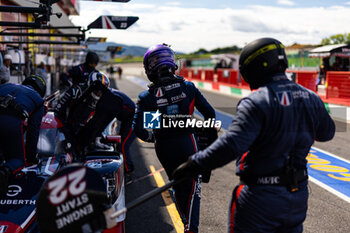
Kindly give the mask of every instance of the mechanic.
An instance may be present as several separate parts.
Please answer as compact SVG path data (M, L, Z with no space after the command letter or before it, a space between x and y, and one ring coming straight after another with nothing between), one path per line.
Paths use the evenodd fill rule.
M107 76L101 72L92 72L89 78L88 87L82 94L80 86L76 85L70 88L65 94L55 109L56 114L61 121L70 128L71 140L76 143L77 151L81 151L94 140L95 144L103 147L103 143L100 142L100 135L112 120L116 117L121 123L119 133L121 137L121 144L118 144L118 150L122 152L124 158L124 162L126 174L131 174L134 170L134 165L129 150L131 144L134 140L135 136L132 130L132 122L135 111L135 105L131 99L124 93L109 87L110 82Z
M0 166L0 194L6 194L7 190L8 179L25 165L27 166L37 162L36 158L38 137L42 118L44 113L44 101L42 97L45 95L46 88L46 84L43 78L37 75L31 75L24 80L21 85L10 83L0 85L0 150L3 155L3 162ZM24 142L24 132L26 128L26 139ZM27 120L27 126L24 125L25 120Z
M95 69L99 62L99 56L94 52L89 51L86 56L85 61L84 63L76 66L74 66L65 73L61 74L60 78L62 83L66 86L78 85L82 87L82 88L86 88L86 83L88 80L89 76L92 72L96 72L97 70Z
M189 156L198 151L197 140L194 136L194 129L190 128L165 128L155 129L151 132L144 129L144 113L151 111L164 115L171 116L171 120L184 120L185 117L191 118L195 106L201 112L205 119L215 118L215 111L194 85L192 82L186 81L181 77L174 75L177 68L174 52L166 44L152 46L147 50L144 56L144 67L148 78L152 83L147 90L139 94L137 106L137 110L134 121L134 130L137 137L147 142L155 142L155 149L158 158L165 170L169 178L172 179L172 172L176 167L187 160ZM196 176L195 178L191 178L178 185L174 186L175 198L178 210L184 224L185 232L198 232L200 202L201 180L201 176Z
M95 113L96 105L100 97L102 91L106 90L109 86L110 82L107 76L100 72L92 72L89 77L87 81L85 91L81 85L74 85L67 90L63 95L54 110L55 114L65 127L64 128L66 136L74 143L75 141L75 137L79 130L84 127L87 122L93 115Z
M130 147L132 143L136 137L132 129L133 117L135 113L135 105L133 101L124 93L115 89L109 88L104 91L99 99L96 106L96 111L92 118L86 125L78 134L78 138L81 145L85 146L92 142L95 138L99 136L112 120L115 118L120 122L120 127L119 134L121 137L121 144L117 145L118 150L122 152L124 160L124 164L126 175L132 174L134 170L134 164L130 152Z
M302 224L306 217L308 196L308 187L307 162L306 158L314 141L327 141L333 138L335 131L335 126L320 98L313 92L299 85L288 80L285 74L288 63L283 44L277 40L270 38L261 38L248 44L243 48L239 61L239 67L241 75L254 91L238 103L236 115L228 131L206 149L191 156L188 161L178 167L174 173L174 178L191 177L203 170L211 170L222 166L236 159L236 173L240 178L241 182L234 190L230 207L229 224L229 232L302 232L303 228Z

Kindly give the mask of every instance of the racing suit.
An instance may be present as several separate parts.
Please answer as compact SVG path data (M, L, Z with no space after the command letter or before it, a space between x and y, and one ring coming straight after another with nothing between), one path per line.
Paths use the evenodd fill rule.
M55 108L56 115L60 120L66 127L70 131L69 134L76 135L80 128L84 126L89 118L93 115L96 107L97 100L93 99L90 95L92 90L86 90L86 95L82 96L83 92L81 86L77 85L73 85L64 93L59 102Z
M147 91L140 93L137 105L137 110L134 121L134 129L136 136L145 141L151 142L155 141L155 150L158 158L165 170L169 178L172 179L172 171L179 165L187 160L189 156L198 150L196 138L194 136L194 130L190 128L166 128L154 129L152 133L144 129L144 121L143 116L146 111L158 111L164 115L173 116L178 120L186 120L186 116L192 116L195 106L201 113L205 119L215 118L215 111L194 85L192 82L185 81L180 77L175 77L167 81L151 85ZM185 232L198 232L200 203L201 179L199 175L196 179L188 179L180 184L174 186L176 204L185 227Z
M103 131L114 118L121 122L120 129L119 133L121 137L121 144L118 144L118 150L122 152L124 158L124 162L126 173L131 173L134 169L134 165L129 150L131 145L135 138L135 134L133 133L132 126L133 117L135 112L135 105L133 101L124 93L120 91L113 89L109 88L101 97L97 103L95 112L92 117L82 129L78 133L78 140L83 146L90 142Z
M36 161L37 145L41 122L44 112L44 107L43 105L44 101L38 93L28 86L9 83L0 85L0 149L3 154L5 161L4 167L5 166L11 169L12 173L15 173L19 170L26 164L28 164ZM24 140L25 127L24 124L25 119L28 119L26 129L26 140Z
M203 169L210 170L224 165L231 161L236 159L236 172L242 183L236 187L233 193L230 209L229 224L229 232L302 232L302 224L306 217L308 199L306 158L315 139L319 141L327 141L333 138L335 131L335 126L320 98L313 92L288 80L286 76L282 74L272 77L273 81L253 92L238 103L236 116L228 131L206 149L193 155L191 159Z
M86 83L90 74L95 71L97 70L86 63L84 63L77 66L74 66L65 73L63 73L60 77L62 82L67 86L78 85L76 84L81 85Z

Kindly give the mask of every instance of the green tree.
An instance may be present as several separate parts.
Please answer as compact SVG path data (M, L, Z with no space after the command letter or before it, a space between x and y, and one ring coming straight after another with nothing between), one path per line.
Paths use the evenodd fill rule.
M345 33L343 34L338 34L329 36L331 37L323 38L321 41L321 45L339 44L344 43L350 43L350 33Z
M217 48L210 51L212 53L218 54L221 53L234 53L240 51L241 49L235 45L233 46L221 48Z
M205 54L209 52L205 49L203 48L202 48L200 48L200 49L194 52L193 54Z

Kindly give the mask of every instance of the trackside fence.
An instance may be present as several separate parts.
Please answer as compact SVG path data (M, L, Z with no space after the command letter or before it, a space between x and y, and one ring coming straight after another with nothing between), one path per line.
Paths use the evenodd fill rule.
M331 71L333 72L327 72L327 74L326 79L328 84L327 86L326 93L326 97L329 98L333 98L346 99L350 100L350 72L337 72Z
M210 83L214 88L219 90L218 85L225 85L233 87L245 89L249 89L249 84L244 81L241 77L238 70L232 69L204 69L198 68L196 69L183 67L179 73L179 74L187 79L192 79L197 81ZM347 105L350 105L350 72L328 72L327 74L326 97L321 94L323 99L328 99L332 102L336 102L338 101ZM312 91L317 92L317 85L319 74L317 71L291 70L287 70L287 73L291 73L294 80L297 83Z

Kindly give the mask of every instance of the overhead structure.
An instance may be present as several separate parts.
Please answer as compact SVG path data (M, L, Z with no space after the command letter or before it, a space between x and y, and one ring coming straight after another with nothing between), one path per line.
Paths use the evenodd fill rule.
M104 15L99 17L87 27L74 26L68 17L71 15L79 15L80 5L78 0L12 0L0 5L0 12L4 12L0 22L0 50L7 50L7 48L18 49L25 52L32 60L39 55L51 56L57 58L69 60L72 56L67 53L79 53L79 57L83 53L82 49L94 43L105 42L107 38L90 38L88 41L85 36L87 31L91 29L120 29L125 30L135 23L139 18L135 16L120 16ZM122 51L122 46L110 46L105 52L109 58ZM90 0L94 1L116 3L126 3L131 0ZM73 52L72 46L80 47ZM14 15L11 13L18 13L19 15Z
M104 15L106 16L102 16L98 17L95 21L88 25L87 29L126 29L136 22L139 18L140 17L132 16L114 16Z
M333 56L346 57L350 57L350 44L335 44L333 45L327 45L319 47L316 48L309 51L309 57L326 57Z
M131 1L129 0L82 0L85 1L92 1L107 2L124 2L125 3Z
M93 44L106 42L107 38L108 37L88 37L86 41L87 44Z
M43 25L47 25L50 20L50 15L55 15L59 18L63 15L56 13L52 13L52 4L56 3L61 0L40 0L39 6L37 7L30 7L16 6L0 5L0 12L21 13L28 13L33 15L34 21L35 22L18 22L4 21L0 21L0 26L9 26L22 27L39 28Z

